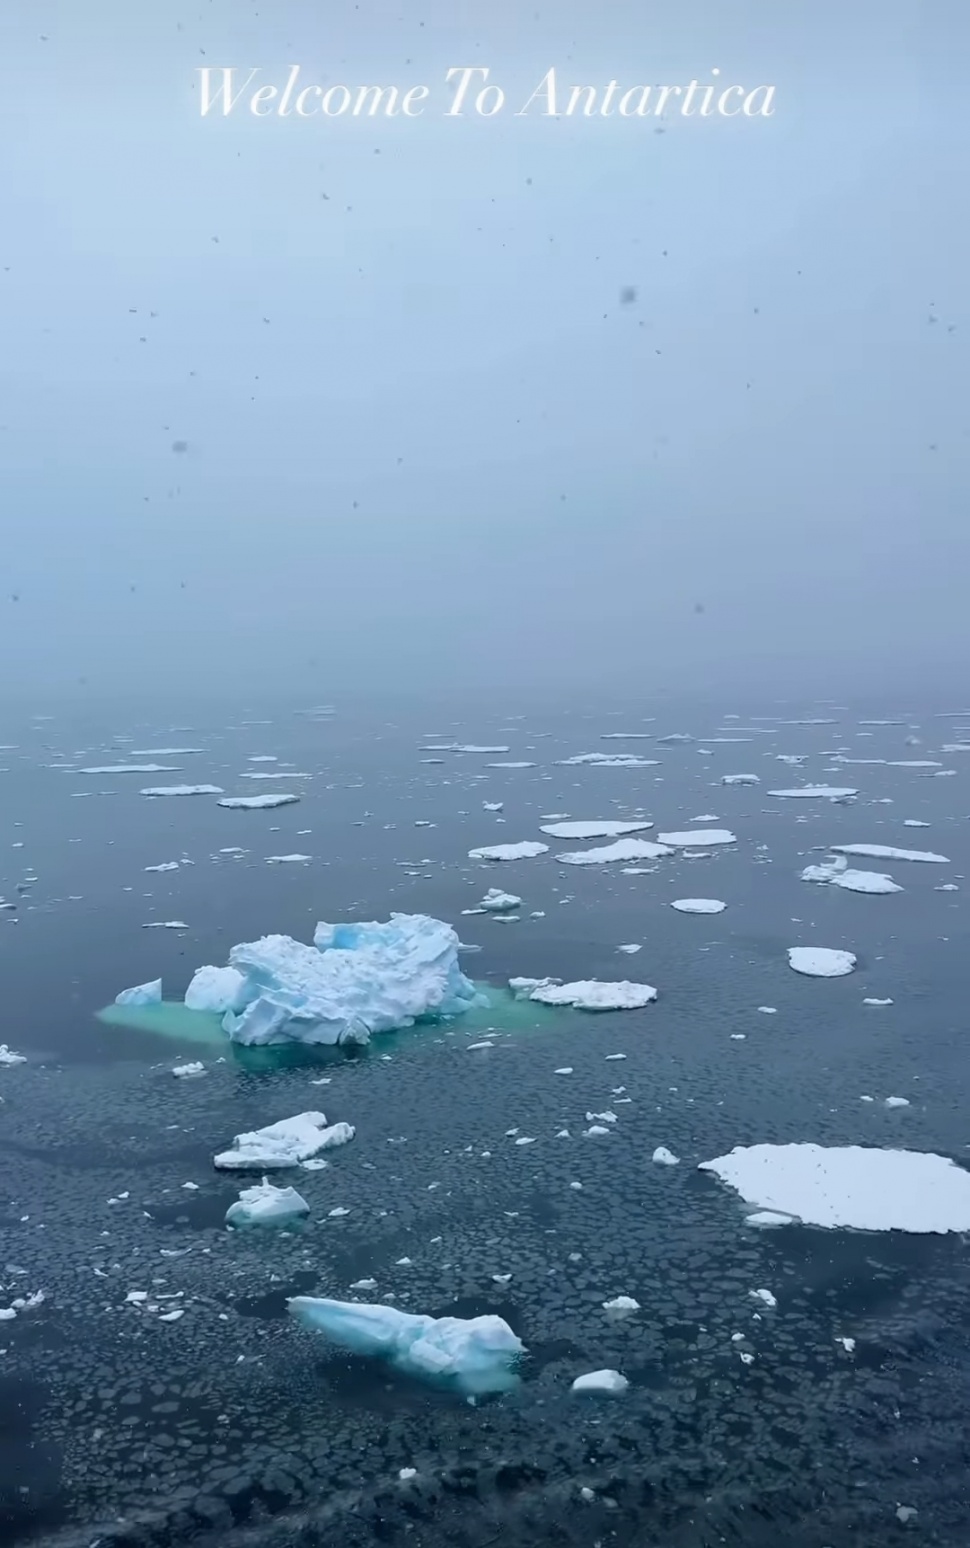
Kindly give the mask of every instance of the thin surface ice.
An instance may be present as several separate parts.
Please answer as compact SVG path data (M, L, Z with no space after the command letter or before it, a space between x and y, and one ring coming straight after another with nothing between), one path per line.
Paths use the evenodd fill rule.
M674 853L672 848L665 844L642 839L627 838L616 840L613 844L587 850L564 852L555 857L558 862L579 866L627 862L642 859L657 859Z
M124 1006L142 1006L162 1003L162 982L161 978L123 990L115 997L115 1003Z
M616 838L648 829L654 826L652 821L646 820L631 822L604 820L602 821L573 821L555 822L539 827L543 833L558 839L574 839L581 840L597 838Z
M216 803L222 808L251 810L275 808L298 802L301 797L292 793L267 793L248 797L227 797Z
M483 1000L458 964L459 939L450 925L423 915L393 914L387 923L317 924L313 947L281 935L266 936L257 941L233 946L229 964L246 980L239 996L246 1002L241 1014L226 1013L222 1025L233 1041L249 1045L294 1041L322 1045L369 1042L371 1035L411 1027L418 1019L458 1016Z
M679 912L693 914L717 914L725 910L727 904L721 900L700 898L674 899L670 906Z
M306 1112L253 1131L237 1135L229 1149L214 1156L214 1165L221 1170L248 1170L261 1171L293 1167L327 1149L349 1142L354 1136L354 1128L345 1122L329 1126L323 1113Z
M287 1302L290 1315L306 1329L321 1333L339 1348L358 1355L384 1358L400 1372L456 1388L469 1396L508 1391L517 1385L516 1365L525 1351L523 1344L504 1320L493 1314L468 1319L409 1314L389 1306L350 1303L298 1295Z
M548 852L549 846L536 841L523 841L518 843L484 846L467 852L470 859L498 861L510 861L533 858Z
M839 854L879 859L933 863L950 863L947 857L931 852L912 850L877 844L837 844L830 847Z
M856 964L856 956L846 950L817 947L796 947L788 949L789 966L796 972L805 976L828 978L844 976L853 971Z
M651 986L628 981L606 982L588 980L563 984L539 983L526 997L536 1002L552 1006L568 1006L585 1011L605 1011L641 1008L657 999L657 990ZM521 980L510 980L510 987L524 982Z
M238 1200L228 1208L225 1218L226 1224L233 1227L266 1226L283 1228L305 1218L310 1212L310 1206L293 1187L278 1188L264 1178L262 1182L241 1191Z
M713 829L699 829L691 831L664 833L657 834L661 844L677 848L694 848L732 844L737 842L736 836L729 830Z
M932 1153L862 1147L827 1147L809 1142L783 1145L763 1144L736 1147L728 1154L701 1164L700 1169L711 1172L737 1191L746 1203L805 1225L873 1231L897 1230L927 1234L970 1230L970 1175L949 1159ZM748 1224L768 1223L748 1216Z

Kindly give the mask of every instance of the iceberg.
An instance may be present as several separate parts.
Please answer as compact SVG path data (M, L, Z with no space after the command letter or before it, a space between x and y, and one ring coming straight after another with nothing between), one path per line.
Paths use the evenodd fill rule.
M970 1175L948 1158L932 1153L855 1146L828 1147L813 1143L738 1145L728 1154L701 1164L700 1170L712 1172L759 1212L747 1218L748 1225L799 1223L832 1229L843 1228L871 1231L897 1230L916 1233L965 1232L970 1229Z
M316 1155L322 1150L333 1148L354 1139L355 1129L345 1122L328 1127L325 1116L319 1112L306 1112L235 1137L230 1149L214 1156L214 1165L221 1170L246 1170L261 1171L294 1167Z
M293 1187L277 1188L264 1177L262 1183L242 1190L238 1200L228 1208L225 1219L227 1225L236 1227L265 1226L285 1228L306 1217L310 1212L310 1206Z
M315 1045L366 1044L372 1035L409 1027L421 1019L457 1016L485 1002L458 964L459 939L450 925L423 915L392 914L388 923L317 924L312 947L280 934L232 947L229 966L243 982L208 977L200 987L198 973L193 980L199 998L212 994L211 1008L225 1008L223 1027L233 1041L249 1045L296 1041ZM219 997L232 993L232 1004Z
M13 1067L27 1062L26 1057L11 1050L7 1044L0 1044L0 1066L5 1067Z
M525 1348L506 1322L495 1314L468 1319L409 1314L392 1307L299 1296L288 1300L289 1314L303 1327L322 1334L339 1348L362 1356L383 1357L400 1372L452 1387L470 1396L509 1391L517 1384L516 1366Z
M115 999L115 1003L122 1006L142 1006L158 1004L162 1001L162 981L160 978L153 981L129 988L120 992Z

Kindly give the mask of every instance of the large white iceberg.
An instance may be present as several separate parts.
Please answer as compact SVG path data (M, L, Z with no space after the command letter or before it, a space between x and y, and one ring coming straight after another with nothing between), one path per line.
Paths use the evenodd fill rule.
M322 1150L336 1147L352 1140L355 1132L352 1126L344 1122L329 1126L323 1113L306 1112L253 1131L237 1135L229 1149L214 1156L214 1165L221 1170L263 1171L294 1167L316 1155Z
M475 1395L509 1390L517 1384L516 1367L525 1347L505 1321L494 1314L467 1319L409 1314L392 1307L299 1296L288 1300L289 1314L306 1329L324 1334L335 1346L358 1355L383 1357L401 1372L457 1388L465 1394Z
M314 1045L367 1044L371 1035L408 1027L423 1018L456 1016L484 1002L458 964L459 939L450 925L423 915L392 914L387 923L317 924L312 946L278 934L231 948L229 967L239 975L240 983L209 967L195 974L190 989L196 1008L224 1009L223 1027L233 1041L245 1044L265 1044L293 1040Z
M284 1228L304 1219L310 1212L310 1206L293 1187L277 1188L264 1177L262 1183L242 1190L238 1200L229 1207L225 1216L226 1224L234 1227L265 1226Z
M853 1146L827 1147L812 1143L764 1144L737 1146L728 1154L701 1164L700 1170L710 1171L738 1192L745 1202L772 1213L771 1224L786 1218L791 1222L824 1227L935 1233L970 1231L970 1175L951 1160L936 1154ZM750 1224L769 1223L751 1217Z

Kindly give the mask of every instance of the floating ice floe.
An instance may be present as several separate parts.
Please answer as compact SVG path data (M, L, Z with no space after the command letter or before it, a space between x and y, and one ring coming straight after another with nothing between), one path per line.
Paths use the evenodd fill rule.
M258 781L275 780L307 779L313 777L309 771L296 771L292 770L274 771L260 770L262 771L247 771L240 774L239 778Z
M518 769L532 768L536 766L534 762L524 761L500 761L487 764L487 768Z
M654 734L641 731L629 731L627 732L613 732L600 734L600 739L613 740L651 739Z
M558 862L578 866L628 862L641 859L654 859L673 854L673 849L666 845L648 840L627 838L616 840L613 844L592 849L563 852L555 857Z
M659 766L658 760L645 759L631 754L608 754L593 752L573 756L565 759L557 760L558 766L585 766L624 768L638 768Z
M115 997L115 1003L122 1006L146 1006L160 1003L162 999L162 980L159 979L123 990Z
M225 797L216 803L222 808L251 810L275 808L298 802L301 797L292 793L266 793L248 797Z
M558 839L572 839L583 840L603 837L617 838L653 827L653 822L648 820L630 822L606 820L602 821L575 821L555 822L539 827L543 833Z
M884 1007L894 1003L891 998L867 997L863 999L863 1004L873 1006Z
M468 851L469 858L478 860L505 861L533 858L548 852L549 846L536 841L524 841L517 843L485 846Z
M296 863L304 863L312 861L312 856L301 853L293 853L282 855L269 855L265 857L267 863L277 864Z
M26 1057L11 1050L7 1044L0 1044L0 1067L11 1067L26 1063Z
M560 984L553 980L510 979L508 984L517 998L527 998L533 1001L551 1006L566 1006L587 1011L606 1011L641 1008L657 999L657 990L651 986L628 981L604 982L593 980Z
M904 889L884 873L849 869L844 857L840 856L832 860L807 866L799 875L802 880L836 886L853 892L871 894L887 894L900 892Z
M720 900L700 898L674 899L670 906L681 913L710 915L720 913L726 909L726 903Z
M154 747L156 748L136 749L131 750L132 756L181 756L199 754L204 750L197 747Z
M84 767L77 771L82 774L89 775L112 775L132 773L178 772L177 766L173 766L154 763L133 763L112 765Z
M583 1374L574 1380L571 1387L572 1392L582 1394L617 1395L624 1393L629 1387L629 1380L619 1372L611 1369L605 1369Z
M807 976L826 978L844 976L853 971L857 959L853 953L840 949L795 947L788 949L789 966L797 973Z
M520 907L522 902L521 898L494 888L490 888L479 905L484 911L498 913L509 912Z
M749 774L742 773L738 774L726 774L721 777L721 783L724 785L756 785L760 783L760 777L754 774Z
M186 922L178 920L171 920L167 921L151 921L143 924L142 928L156 928L163 929L184 930L190 928Z
M907 861L933 863L950 863L947 857L931 852L911 850L876 844L835 844L830 846L833 851L846 855L901 861Z
M858 796L858 790L853 788L818 785L810 785L804 787L787 789L771 790L767 792L768 796L782 798L825 798L835 800Z
M342 1145L353 1139L355 1131L351 1125L343 1122L330 1126L321 1112L306 1112L254 1131L236 1135L230 1149L214 1156L214 1165L221 1170L240 1170L259 1171L291 1168L327 1149Z
M493 802L483 801L483 810L490 812L498 812L503 810L504 802Z
M238 1200L228 1208L225 1218L226 1224L234 1227L257 1226L285 1227L293 1224L309 1215L311 1207L293 1187L276 1188L265 1177L261 1183L242 1190Z
M677 732L657 737L658 743L690 743L696 739L690 734Z
M184 797L198 795L223 795L223 788L208 784L201 784L193 785L183 784L170 786L144 788L140 791L141 795L154 798L167 797Z
M470 744L456 744L452 750L459 753L470 754L495 754L506 753L510 751L509 746L501 745L490 746Z
M363 1356L382 1357L400 1372L456 1388L469 1396L509 1390L517 1384L516 1365L525 1351L523 1344L504 1320L493 1314L468 1319L409 1314L392 1307L301 1296L288 1300L289 1314L305 1328L322 1334L338 1348Z
M696 848L732 844L737 842L736 836L729 830L717 829L698 829L689 831L664 833L656 835L660 844L676 848Z
M729 1154L701 1164L700 1170L710 1171L738 1192L744 1201L775 1217L770 1223L788 1222L831 1228L939 1233L970 1230L970 1175L947 1158L933 1153L859 1147L826 1147L808 1142L787 1145L765 1144L735 1147ZM769 1223L749 1217L748 1224Z
M666 1147L660 1146L655 1149L651 1158L654 1163L667 1166L678 1165L680 1160Z
M189 989L195 1008L223 1009L222 993L231 1001L224 1006L223 1027L233 1041L248 1045L294 1041L322 1045L369 1042L371 1035L410 1027L419 1019L457 1016L483 1001L471 982L462 974L458 962L459 939L451 926L423 915L393 914L387 923L317 924L312 947L278 934L232 947L229 964L245 981L215 976L217 969L198 970Z

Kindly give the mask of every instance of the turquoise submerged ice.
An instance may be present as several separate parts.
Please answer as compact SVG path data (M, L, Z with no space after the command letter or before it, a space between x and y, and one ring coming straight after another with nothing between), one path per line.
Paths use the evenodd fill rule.
M312 947L280 934L232 947L228 969L200 968L185 993L188 1006L222 1012L224 1028L234 1042L250 1045L295 1041L311 1044L367 1043L372 1035L408 1027L420 1019L454 1017L483 1002L472 983L461 972L458 961L459 939L450 925L423 915L393 914L387 923L317 924Z
M338 1348L361 1355L382 1357L403 1373L453 1387L469 1395L509 1391L517 1385L516 1366L525 1349L505 1320L493 1314L467 1319L408 1314L392 1307L299 1296L288 1300L289 1314L306 1328L323 1334Z

